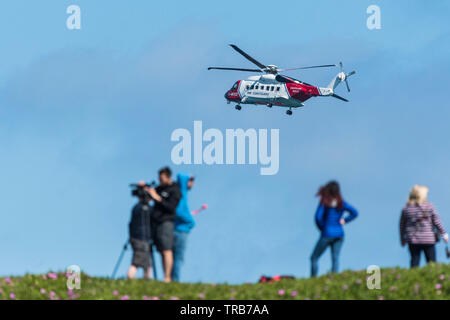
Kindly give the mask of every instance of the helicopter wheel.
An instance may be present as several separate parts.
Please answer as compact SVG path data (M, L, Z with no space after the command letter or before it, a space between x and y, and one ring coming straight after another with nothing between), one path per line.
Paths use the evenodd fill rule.
M235 108L237 110L241 110L242 107L240 105L236 105Z
M294 113L290 110L287 110L286 113L287 115L291 115Z
M271 104L267 104L267 107L272 108L273 105Z

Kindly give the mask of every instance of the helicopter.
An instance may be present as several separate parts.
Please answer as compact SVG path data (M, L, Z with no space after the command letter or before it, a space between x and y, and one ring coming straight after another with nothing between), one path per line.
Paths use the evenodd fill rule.
M330 96L348 102L348 100L336 94L334 91L341 82L345 82L348 92L350 92L350 88L347 79L356 73L355 70L345 74L342 62L339 63L340 71L332 80L327 87L321 87L315 86L291 77L280 74L280 72L296 70L331 67L337 67L337 64L318 65L294 68L280 69L275 65L265 65L256 60L234 44L229 44L232 48L258 67L258 69L226 67L208 67L208 70L226 70L264 73L261 75L254 75L245 80L239 80L234 83L231 89L226 92L224 96L228 104L232 102L236 103L235 110L241 110L241 104L245 104L264 105L270 108L273 106L285 107L289 109L285 113L292 116L292 108L304 107L304 102L312 97L321 96Z

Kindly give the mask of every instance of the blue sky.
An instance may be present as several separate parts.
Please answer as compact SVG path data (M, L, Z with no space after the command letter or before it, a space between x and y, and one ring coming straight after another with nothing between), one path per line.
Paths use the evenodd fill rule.
M114 1L2 1L0 16L2 49L0 53L0 249L2 253L0 275L46 272L77 264L90 275L109 276L127 236L127 224L133 203L127 183L141 179L154 180L158 168L170 163L171 133L176 128L193 129L193 120L203 120L203 128L275 128L280 129L280 169L278 175L261 177L257 166L215 166L199 165L174 167L175 171L191 172L198 178L189 200L193 209L207 202L209 210L196 217L197 225L191 234L182 277L184 281L226 282L237 283L256 281L261 274L292 274L301 278L309 275L309 256L319 236L313 222L317 188L332 178L340 181L345 198L359 210L360 217L346 227L346 237L341 258L341 269L364 269L371 264L408 267L408 250L399 246L398 221L400 212L412 184L420 183L430 186L430 199L437 206L446 229L450 229L450 172L448 165L450 158L448 84L450 46L449 3L445 1L379 1L313 2L289 1L279 4L269 1L184 2ZM286 67L343 62L347 72L356 68L357 74L350 79L351 94L341 87L336 91L349 99L349 103L327 98L310 99L303 110L295 110L293 117L287 117L282 109L249 106L238 112L224 101L223 94L236 80L247 78L247 73L206 71L209 65L254 67L230 48L227 43L237 44L263 63ZM288 73L310 83L326 86L338 69L317 70ZM81 6L82 29L73 31L66 29L66 9L71 3ZM372 4L380 5L382 30L366 29L366 8ZM320 273L330 270L329 252L320 261ZM118 273L123 277L131 257L129 251ZM438 260L445 261L442 242L438 247Z

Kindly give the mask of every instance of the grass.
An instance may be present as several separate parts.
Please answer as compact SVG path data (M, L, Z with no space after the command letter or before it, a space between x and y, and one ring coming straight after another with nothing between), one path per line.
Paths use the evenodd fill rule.
M73 299L89 300L94 299L122 300L135 299L141 300L178 299L283 299L428 299L437 299L446 300L450 299L450 265L442 264L431 264L425 267L413 269L387 268L381 270L381 289L368 290L365 279L369 276L365 271L347 271L337 274L330 274L312 279L283 280L278 282L235 285L196 283L172 283L168 284L156 281L138 279L134 280L119 279L113 280L106 278L91 277L85 274L81 276L81 289L68 290L66 286L66 274L50 272L45 275L35 275L29 274L19 277L12 277L0 278L0 299L50 299L54 300Z

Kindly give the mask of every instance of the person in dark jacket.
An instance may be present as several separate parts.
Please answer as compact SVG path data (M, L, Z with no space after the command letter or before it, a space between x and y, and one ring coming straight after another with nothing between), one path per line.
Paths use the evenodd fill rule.
M358 214L357 210L348 203L342 199L339 185L336 181L332 181L320 188L317 194L320 198L320 202L315 214L315 222L321 233L319 240L316 245L311 256L311 277L315 277L318 273L318 261L320 257L329 246L331 248L332 262L332 272L338 272L339 266L339 255L343 244L344 236L343 226L356 218ZM344 216L347 211L348 215Z
M151 253L151 235L150 222L151 208L148 199L140 198L138 203L133 208L131 218L129 225L129 237L133 252L132 262L127 274L127 278L132 279L134 278L139 267L143 268L144 272L144 278L151 279L151 268L152 264Z
M435 244L441 235L446 243L449 237L445 230L437 211L432 203L427 200L428 192L428 187L421 185L416 185L411 189L408 201L401 214L400 223L400 239L402 247L408 244L411 257L410 266L412 268L419 266L421 253L423 250L427 262L436 262L436 257Z
M184 255L187 243L187 239L190 231L196 225L190 211L188 201L188 193L192 188L194 184L194 177L187 174L178 173L177 178L177 182L180 187L182 197L176 210L174 242L173 252L174 256L174 263L172 273L172 281L180 281L180 270L184 259Z
M172 173L170 168L166 167L159 170L159 179L160 185L155 188L145 187L146 190L150 195L154 202L151 218L151 224L153 241L161 255L163 264L165 282L170 282L173 265L173 250L172 252L174 241L174 222L176 214L176 209L181 197L180 189L177 183L173 181L171 177ZM144 185L145 183L141 181L140 184Z

